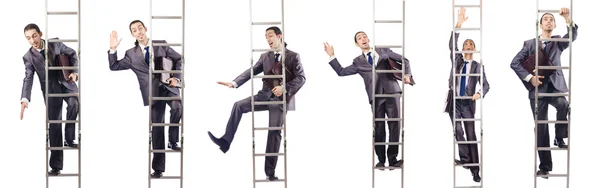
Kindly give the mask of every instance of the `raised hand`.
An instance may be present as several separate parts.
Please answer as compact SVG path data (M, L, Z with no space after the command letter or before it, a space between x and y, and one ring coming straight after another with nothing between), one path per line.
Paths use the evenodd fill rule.
M333 46L329 45L326 41L324 44L324 49L326 53L330 56L333 56L334 55L334 51Z
M121 41L121 40L118 36L117 32L113 30L110 35L110 49L112 50L116 50L116 49L120 43Z

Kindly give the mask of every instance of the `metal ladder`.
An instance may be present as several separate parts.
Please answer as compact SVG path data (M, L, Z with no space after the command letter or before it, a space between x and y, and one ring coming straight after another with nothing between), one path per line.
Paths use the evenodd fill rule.
M255 188L257 183L264 182L284 182L284 187L287 188L288 179L287 174L287 137L286 133L287 117L287 102L286 79L284 79L286 75L285 59L286 55L285 52L285 40L284 9L284 0L281 0L281 21L279 22L274 21L268 22L257 22L253 21L252 14L253 11L252 0L249 0L250 12L249 18L251 23L250 30L250 37L251 57L250 61L251 89L250 95L251 101L252 131L252 149L253 155L252 159L253 169L253 187ZM255 76L254 69L254 52L265 52L276 51L273 49L254 49L253 32L253 26L267 26L271 25L281 25L281 30L283 35L281 44L283 49L280 54L282 65L282 75L261 75ZM284 177L274 181L271 181L267 179L256 179L256 157L259 156L283 156L284 168ZM282 79L283 93L283 101L255 101L253 95L255 94L254 87L254 79L263 79L261 78ZM255 105L283 105L283 122L282 127L255 127ZM284 133L282 137L283 143L283 152L277 153L256 153L255 135L255 131L273 131L280 130Z
M567 124L568 128L568 138L570 138L571 127L570 125L571 119L570 114L570 110L567 114L567 121L551 120L538 120L538 97L567 97L568 104L570 109L571 99L571 78L572 72L570 67L572 66L572 44L573 40L572 31L573 27L571 23L569 26L569 38L561 38L541 39L538 37L539 33L539 28L536 23L536 34L535 37L536 49L540 48L538 42L543 41L569 42L569 66L539 66L538 58L539 54L537 49L536 52L536 70L553 70L568 69L569 75L567 86L569 90L566 94L562 93L539 93L538 87L535 87L535 127L534 131L535 137L534 154L534 188L537 188L537 181L538 177L546 178L551 177L566 177L566 187L569 188L570 170L570 145L568 148L550 147L537 147L538 141L537 143L538 134L537 136L538 124L548 124L553 123ZM567 150L567 174L559 174L537 175L538 151L551 151L554 150ZM539 15L546 13L560 13L560 10L540 10L539 5L539 0L536 0L536 22L538 24ZM573 5L573 1L569 0L570 19L573 20L572 11ZM538 71L536 71L534 76L538 77Z
M478 5L457 5L455 0L453 0L452 13L453 17L452 21L453 23L453 42L452 72L453 76L452 87L453 96L452 113L453 133L456 137L456 122L463 122L467 121L480 122L480 141L458 141L454 138L453 158L452 161L454 165L453 172L453 188L483 188L483 184L484 180L483 175L483 105L483 93L479 101L480 101L479 118L456 118L456 100L465 99L471 99L473 96L457 96L455 89L456 87L456 81L457 77L467 77L467 79L472 76L479 76L479 87L483 89L483 65L482 46L483 48L482 35L482 8L483 0L480 0ZM470 73L464 74L457 74L455 65L456 65L455 59L456 54L462 54L465 53L480 54L480 59L479 63L481 64L479 73L474 74ZM470 31L479 31L480 38L479 36L480 43L478 51L456 51L456 38L454 34L457 30ZM471 28L456 28L454 25L456 22L455 9L460 7L469 8L479 8L479 27ZM479 173L481 178L479 186L457 186L456 181L456 167L473 167L478 165L480 169ZM480 144L481 148L479 151L479 163L474 163L456 164L454 160L457 153L456 151L459 144Z
M401 159L404 160L404 130L405 126L404 121L404 101L405 85L403 81L401 85L402 94L375 94L376 89L375 87L377 74L402 73L403 77L405 73L405 63L403 57L402 62L402 70L376 70L376 63L373 63L372 68L372 115L373 136L372 141L372 165L371 163L372 171L372 187L375 188L375 169L382 170L388 169L392 170L400 168L401 172L401 187L404 187L404 171L403 167L375 167L375 145L398 145ZM388 121L400 121L400 142L375 142L375 123L379 121L385 122ZM401 106L399 118L376 118L375 114L376 110L375 106L377 98L395 98L400 97ZM402 45L378 45L375 41L375 37L372 38L374 48L402 48L402 54L404 57L405 51L405 4L405 0L402 0L402 20L380 20L376 19L376 4L377 0L373 0L373 35L375 35L375 25L379 23L388 24L402 24Z
M81 71L79 71L79 75L77 80L78 89L77 93L49 93L49 70L57 71L68 70L80 70L81 64L80 58L81 56L81 45L80 41L81 35L81 19L80 15L81 9L81 4L80 0L77 1L77 11L48 11L48 0L45 0L45 13L46 11L45 20L45 45L44 49L48 49L49 43L59 42L64 43L64 42L77 43L77 58L79 62L78 66L53 67L49 67L49 60L48 53L45 53L45 61L46 59L45 68L45 83L46 123L45 127L46 129L46 188L49 188L49 177L77 177L78 187L81 188L81 122L81 98L80 94L81 88ZM77 173L62 173L56 176L48 176L49 166L49 150L77 150L78 156L78 168ZM61 16L68 15L77 17L77 39L49 39L48 30L48 17L52 15ZM62 124L64 123L75 123L77 128L78 140L79 146L75 148L67 147L50 147L49 142L49 128L50 124ZM48 113L49 109L48 104L49 98L61 98L64 97L78 97L78 120L49 120L49 115ZM61 112L60 116L62 116Z
M184 77L185 63L184 47L185 35L185 0L182 0L182 12L180 16L155 16L152 12L152 0L150 0L150 17L149 28L152 28L153 20L159 19L160 20L170 19L175 20L181 20L182 26L181 43L150 43L150 49L154 49L153 46L181 46L181 60L182 66L181 70L154 70L154 53L150 53L150 63L149 80L152 81L154 74L166 73L175 74L181 74L182 77L181 82L181 91L179 97L158 97L152 96L152 87L149 87L149 137L148 162L148 187L152 188L152 179L180 179L180 188L183 188L183 177L184 135L184 116L181 117L180 123L152 123L152 105L153 101L166 101L177 100L181 101L182 111L182 115L184 111L184 95L185 81ZM163 176L159 178L154 178L150 176L151 172L152 158L153 153L180 153L180 176ZM181 142L180 150L170 150L166 149L156 150L152 149L152 127L161 127L174 126L179 126L181 131L180 143ZM153 32L150 32L150 40L153 40Z

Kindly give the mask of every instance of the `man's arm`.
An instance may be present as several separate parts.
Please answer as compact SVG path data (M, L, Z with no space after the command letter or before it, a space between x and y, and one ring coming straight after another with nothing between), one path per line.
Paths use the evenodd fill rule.
M404 68L406 69L405 71L405 75L412 77L412 73L410 65L410 61L408 59L397 53L392 51L390 48L384 50L389 52L389 57L393 60L400 62L402 62L403 59L404 61Z
M513 59L510 65L510 66L520 79L526 82L530 82L529 81L533 76L528 71L524 69L521 65L525 58L529 55L529 51L526 44L526 41L525 41L522 48Z
M286 92L290 95L295 95L299 90L305 83L306 80L305 75L302 64L300 59L300 55L296 53L296 58L294 62L293 67L290 67L293 69L294 77L290 82L286 83Z
M241 86L250 79L251 75L251 70L249 67L247 70L242 73L232 81L234 88L237 88ZM263 63L262 63L264 55L255 63L255 64L252 68L252 70L254 74L255 75L259 74L263 72Z
M21 102L29 103L31 100L31 93L33 82L34 72L34 68L32 63L27 61L27 59L25 58L23 58L24 63L25 67L25 76L23 80L22 92L21 97Z
M485 68L483 64L481 64L482 71L483 75L483 91L481 96L482 98L485 97L485 96L488 92L490 88L489 85L486 75ZM477 92L481 94L481 91L479 91Z
M61 53L66 55L69 56L71 64L72 64L71 66L77 67L78 65L78 61L77 52L73 49L65 45L64 43L60 42L56 44ZM72 73L78 75L79 71L78 69L74 69L73 71L72 69Z
M330 56L330 61L329 63L330 65L337 74L339 76L346 76L353 75L358 73L358 69L354 62L350 65L346 67L342 67L335 56L333 55L334 56Z
M176 70L181 70L182 68L182 59L181 55L170 47L167 47L166 50L166 56L171 59L174 63L174 67L172 67ZM179 81L181 81L182 78L180 73L177 73L173 74L174 79L175 78Z
M108 51L109 67L111 71L127 70L131 68L131 60L126 53L125 57L120 60L118 60L116 50L110 50Z
M558 48L561 50L559 51L563 51L569 47L569 42L556 42L558 43ZM577 37L577 33L578 27L577 25L573 23L572 39L573 43L575 41ZM567 38L568 40L569 36L570 30L569 26L567 26L567 34L564 35L563 38Z
M457 55L453 56L453 46L455 50L455 51L459 51L458 46L457 44L460 33L457 30L455 33L451 32L451 34L449 42L449 46L451 63L452 63L456 62L453 60L458 59L462 59L463 57L464 56L460 53L456 53L456 54ZM454 39L453 37L454 35ZM456 58L453 58L454 57Z

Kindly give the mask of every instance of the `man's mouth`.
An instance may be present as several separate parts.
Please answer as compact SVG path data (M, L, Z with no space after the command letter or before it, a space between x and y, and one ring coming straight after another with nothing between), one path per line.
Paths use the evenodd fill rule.
M365 46L367 45L367 42L363 42L362 45Z
M273 42L271 42L270 41L269 46L273 46Z

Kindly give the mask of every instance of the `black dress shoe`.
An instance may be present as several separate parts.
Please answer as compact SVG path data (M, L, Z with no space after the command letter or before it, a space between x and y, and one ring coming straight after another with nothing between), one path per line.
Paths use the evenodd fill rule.
M163 173L158 171L154 171L151 175L152 178L159 178L163 176Z
M390 163L389 167L395 167L390 169L390 170L394 170L394 168L402 168L403 166L403 160L397 160L399 161L391 162Z
M474 182L478 182L478 184L481 180L481 178L479 174L474 174L473 176L473 180Z
M383 162L378 162L375 166L376 170L377 168L382 171L386 169L383 169L385 166Z
M548 175L549 173L549 171L545 170L538 170L536 174L538 176L543 175ZM548 177L546 176L547 177L543 177L541 178L548 179Z
M75 148L79 147L78 146L78 144L77 144L72 140L70 141L66 141L64 142L64 146Z
M169 148L173 150L174 150L178 151L182 149L178 146L177 142L169 142L168 147Z
M224 153L226 153L229 149L230 144L228 142L221 138L216 138L209 130L208 134L210 138L215 144L219 146L221 151Z
M278 177L274 175L271 175L267 177L269 181L273 181L278 180Z
M559 147L560 148L568 148L568 145L566 144L562 138L555 138L554 141L554 145Z
M463 161L455 159L456 160L454 160L456 165L462 165L468 163L465 161ZM469 167L467 166L461 166L465 169L469 169Z
M61 172L59 171L61 170L53 169L49 172L48 171L48 175L56 176L60 174Z

